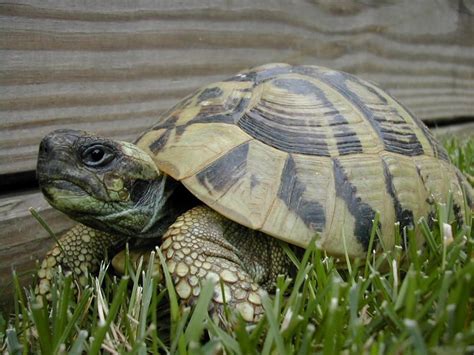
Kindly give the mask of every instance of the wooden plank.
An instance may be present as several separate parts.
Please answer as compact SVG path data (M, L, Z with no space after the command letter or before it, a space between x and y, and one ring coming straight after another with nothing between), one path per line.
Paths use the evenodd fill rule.
M434 128L431 130L434 132L435 136L441 139L443 138L456 137L461 140L465 140L474 139L474 122L465 122L467 123L462 123L440 127Z
M30 192L20 195L0 198L0 239L1 243L0 252L0 308L5 307L7 303L11 302L12 288L12 270L15 269L23 284L27 285L32 279L35 268L36 260L41 260L54 241L32 216L28 210L31 206L35 208L47 222L52 229L59 235L75 223L62 214L50 207L39 192Z
M245 67L270 62L288 62L294 64L317 64L347 71L377 82L392 92L417 115L425 119L474 116L474 34L473 8L464 2L422 0L384 1L272 1L256 0L199 2L195 1L162 1L142 0L137 2L97 1L88 0L77 3L34 0L21 0L0 5L0 174L34 170L38 143L43 135L53 129L64 127L80 128L130 140L153 123L158 114L201 85L224 78Z

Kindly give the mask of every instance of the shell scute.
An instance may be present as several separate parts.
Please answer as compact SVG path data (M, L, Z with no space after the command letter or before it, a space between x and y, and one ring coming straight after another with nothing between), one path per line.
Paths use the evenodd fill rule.
M182 180L185 186L201 200L231 219L254 229L260 229L278 192L278 184L274 183L280 178L285 160L286 154L272 149L257 141L251 140L224 155L210 164L194 175Z

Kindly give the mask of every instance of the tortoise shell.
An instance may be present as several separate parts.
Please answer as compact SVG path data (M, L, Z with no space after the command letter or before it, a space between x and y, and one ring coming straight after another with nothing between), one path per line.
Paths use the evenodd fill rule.
M138 139L137 144L151 155L160 169L185 185L196 197L215 210L238 223L304 248L316 234L319 246L331 254L365 255L375 213L381 214L380 226L384 247L394 245L394 222L399 221L401 226L414 225L420 217L429 217L435 202L446 200L450 189L453 193L455 207L461 210L464 205L462 183L470 190L460 173L450 164L447 154L434 138L425 125L386 92L373 84L346 73L315 66L292 66L285 64L270 64L244 71L226 80L206 86L184 99L159 119L158 123Z

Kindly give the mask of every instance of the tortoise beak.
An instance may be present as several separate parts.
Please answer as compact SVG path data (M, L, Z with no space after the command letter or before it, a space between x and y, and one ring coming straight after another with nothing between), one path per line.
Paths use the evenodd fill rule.
M108 198L107 192L100 188L102 185L96 181L96 177L85 169L81 163L79 151L80 147L86 140L91 139L92 135L84 131L63 129L54 131L45 136L41 142L39 148L37 164L36 175L40 188L45 196L50 198L49 188L54 187L58 189L70 190L82 194L86 192L100 199L107 200Z
M71 161L75 155L72 148L79 137L83 135L83 132L71 130L57 130L50 133L43 138L39 146L38 158L37 163L36 176L40 186L52 180L55 180L56 177L64 175L64 170L66 166L70 165Z

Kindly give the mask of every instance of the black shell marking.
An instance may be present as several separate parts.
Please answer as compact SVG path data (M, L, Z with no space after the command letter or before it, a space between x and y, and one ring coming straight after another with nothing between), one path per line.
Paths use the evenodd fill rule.
M376 213L369 204L363 202L361 197L357 196L357 190L355 186L351 184L350 180L346 174L344 168L338 159L333 159L334 175L336 190L336 195L344 200L350 213L354 216L355 221L354 234L365 251L367 251L369 244L370 235Z
M247 157L249 148L249 144L245 143L232 150L214 162L209 166L197 174L197 178L202 184L202 185L207 187L210 194L212 195L214 190L219 192L226 191L242 178L246 171Z
M400 233L404 227L414 226L414 220L413 211L403 208L397 196L390 171L387 162L382 158L383 167L384 171L385 183L387 191L392 198L395 208L396 218L400 223Z
M304 199L303 195L306 189L305 185L298 177L296 165L291 155L289 155L286 161L282 172L278 197L287 205L288 209L296 213L310 229L320 232L325 228L326 221L324 207L317 201Z
M367 120L378 134L383 142L385 150L391 152L409 156L415 156L424 154L422 146L412 128L394 108L389 105L384 97L380 95L372 88L354 77L338 72L331 72L330 74L322 75L320 79L335 88L362 112ZM348 88L348 83L359 86L377 98L378 102L369 107L364 97L360 97L355 91Z
M216 86L217 87L208 88L204 89L199 95L197 98L197 103L199 104L206 100L219 97L223 94L223 90L220 88Z
M314 97L314 102L328 109L326 125L332 127L332 131L328 130L324 134L320 118L310 114L304 115L298 114L288 117L288 112L272 107L272 114L268 111L264 112L260 109L271 105L261 99L260 105L252 109L241 118L237 123L240 128L253 137L266 144L286 152L320 156L331 156L326 141L330 138L335 137L339 155L345 155L363 152L362 145L355 132L349 127L345 118L325 95L322 89L307 80L291 78L282 78L271 81L273 85L293 94Z

